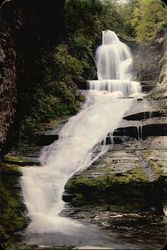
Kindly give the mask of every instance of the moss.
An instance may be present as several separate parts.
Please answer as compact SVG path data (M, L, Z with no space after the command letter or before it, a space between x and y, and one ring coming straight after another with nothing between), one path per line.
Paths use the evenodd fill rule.
M88 207L89 203L87 204L87 202L86 202L85 201L85 199L84 195L80 193L76 193L75 197L73 199L72 203L76 205L74 206L85 206L85 204L85 202L86 204Z
M152 150L146 150L145 149L144 154L145 159L149 165L152 169L155 174L156 174L157 178L157 179L162 176L164 176L164 166L158 161L153 160L154 158L154 151Z
M8 162L13 163L11 162L16 163L16 162L19 163L25 163L30 162L28 160L22 157L18 156L7 155L2 159L6 162Z
M4 244L9 241L11 241L14 239L14 235L16 232L25 228L27 224L27 221L24 215L25 210L25 206L20 195L19 177L21 176L21 173L18 166L7 164L1 163L0 166L0 201L1 199L0 208L0 212L1 210L0 217L1 226L0 229L0 240L2 244Z
M76 207L88 208L92 205L93 206L101 206L104 211L106 207L108 211L119 212L139 212L150 211L150 207L154 207L157 212L162 212L162 205L164 201L164 197L166 196L166 190L164 190L164 182L161 178L157 178L154 182L149 182L145 176L143 172L141 167L137 166L132 170L125 173L115 173L109 166L105 165L104 167L99 167L97 168L91 167L88 169L83 171L81 174L70 179L66 185L66 192L73 194L71 202Z
M163 168L163 167L160 163L156 162L150 162L150 164L152 168L155 172L157 176L158 179L159 177L164 175Z
M2 163L0 163L0 172L1 176L3 176L9 174L14 175L18 177L22 175L21 174L20 167L16 165L12 164ZM0 179L1 181L1 177Z
M166 115L167 113L167 108L163 107L165 108L160 109L160 115Z
M138 167L134 169L125 173L121 174L117 174L109 176L109 181L111 178L111 183L118 183L123 184L121 183L137 182L145 182L147 181L145 175L144 175L141 167Z
M113 185L114 184L126 184L132 182L145 182L147 181L145 175L144 175L141 167L137 167L134 169L125 173L113 173L110 167L106 166L105 167L99 168L98 168L96 173L93 168L88 170L83 171L80 175L76 177L71 179L67 184L66 186L67 190L73 188L75 187L73 186L80 186L84 185L89 187L93 186L92 187L96 186L99 190Z
M126 206L132 207L131 202L134 203L138 200L140 202L143 198L143 194L146 193L147 185L147 180L140 166L138 166L134 169L125 173L114 173L110 167L106 165L107 166L100 167L95 170L93 167L86 170L81 173L81 174L70 179L66 185L66 191L70 193L74 194L74 198L72 200L72 204L76 206L82 206L91 204L92 202L95 204L102 204L102 206L107 203L116 204L123 207L126 205L122 203L127 203ZM136 207L140 206L140 204L137 204Z
M146 158L151 156L152 152L151 150L145 150L144 153L144 157Z

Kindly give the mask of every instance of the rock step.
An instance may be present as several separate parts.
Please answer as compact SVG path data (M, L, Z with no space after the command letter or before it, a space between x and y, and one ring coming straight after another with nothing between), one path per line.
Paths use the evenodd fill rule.
M100 205L104 206L109 205L112 211L137 212L150 211L151 207L156 211L163 213L163 206L165 201L166 203L167 178L165 174L165 170L167 162L167 150L166 137L158 137L146 138L144 143L140 140L136 140L126 141L121 144L114 144L108 151L92 164L92 166L82 172L78 173L70 179L66 185L66 192L63 198L66 202L70 202L77 207L84 206L88 204Z
M155 123L151 124L142 125L134 126L130 126L130 125L126 127L121 127L115 130L113 134L114 137L120 138L121 136L125 136L130 138L143 139L149 136L166 136L167 134L167 124L158 124ZM121 143L121 140L120 141Z
M163 114L159 111L144 111L146 112L141 112L134 114L123 117L123 119L128 121L131 120L136 121L148 119L158 117L162 117L164 116L165 118L166 114L165 113Z
M43 135L36 136L35 141L36 141L36 145L39 146L47 146L51 144L55 141L58 140L59 136L58 134L48 135L50 134L41 134Z
M113 175L107 174L92 176L94 175L81 175L73 177L66 185L66 191L62 198L66 202L70 202L74 206L84 206L88 204L101 205L107 204L111 206L113 211L132 212L141 212L148 211L153 207L155 211L163 213L163 208L164 192L162 186L165 185L165 180L159 180L152 182L148 182L141 178L142 179L135 180L135 176L138 170L135 173L135 169L124 174L122 173Z
M155 88L157 83L154 81L144 81L140 82L140 83L142 87L142 91L144 92L148 92L154 89Z
M21 167L28 166L40 166L40 163L36 161L34 162L35 161L30 161L26 163L24 162L10 161L3 160L2 162L8 164L19 166L23 166Z
M15 155L11 155L9 154L5 156L2 162L7 164L21 166L39 166L40 164L40 162L36 159L34 159L26 157L22 157Z

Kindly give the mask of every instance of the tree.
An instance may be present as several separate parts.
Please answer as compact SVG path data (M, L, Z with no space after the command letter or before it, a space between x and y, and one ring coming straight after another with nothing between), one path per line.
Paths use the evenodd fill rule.
M137 41L139 42L146 43L151 43L157 37L159 33L161 33L166 23L167 19L166 20L167 13L166 9L163 7L163 3L159 0L140 0L138 4L134 10L132 19L131 24L135 31Z

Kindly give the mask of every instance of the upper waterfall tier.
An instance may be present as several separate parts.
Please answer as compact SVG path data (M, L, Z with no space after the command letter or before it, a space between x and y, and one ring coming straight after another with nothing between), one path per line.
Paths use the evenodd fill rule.
M102 31L102 45L110 45L114 42L119 42L119 38L117 36L115 32L108 30L104 31Z
M133 72L133 63L132 56L130 50L127 45L121 42L117 36L113 31L108 30L102 32L102 45L97 49L96 54L97 75L99 80L113 79L118 80L132 80L134 79Z
M139 93L141 93L141 88L140 83L135 81L121 80L90 80L92 81L88 81L89 85L89 89L92 90L104 91L113 92L117 92L117 91L121 93L123 95L121 96L127 97L134 94Z

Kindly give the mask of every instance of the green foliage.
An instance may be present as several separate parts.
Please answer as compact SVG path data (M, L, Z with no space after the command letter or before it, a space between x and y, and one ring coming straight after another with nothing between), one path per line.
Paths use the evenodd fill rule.
M74 84L73 78L78 77L82 74L83 70L82 65L79 60L70 54L65 46L61 45L47 50L47 52L43 52L39 61L40 66L42 70L40 73L40 80L38 75L34 75L33 79L37 81L39 79L42 83L31 86L31 97L29 98L29 93L25 94L24 98L28 97L27 98L27 102L30 103L30 98L33 105L29 105L29 111L27 112L27 116L22 124L22 138L28 138L39 130L41 122L48 122L51 120L64 115L70 115L75 114L79 107L80 103L83 99L77 92L77 88L75 82ZM39 74L38 70L36 74Z
M66 78L71 80L73 75L82 75L83 72L82 67L82 66L79 60L78 60L74 57L70 55L66 48L62 45L61 45L57 47L56 50L53 55L53 61L56 67L57 71L59 75L60 80L65 79L67 79Z
M91 41L93 46L95 46L100 36L100 31L108 29L113 30L121 36L126 37L130 36L136 38L138 42L142 42L147 43L153 41L160 32L162 32L163 28L166 23L166 18L167 14L166 9L163 4L161 0L130 0L128 4L124 5L119 4L113 1L108 0L104 1L96 0L97 1L79 0L76 1L72 0L68 0L66 4L66 23L67 30L72 34L78 33L84 34L84 37L88 38L89 41Z
M101 31L109 29L115 31L117 34L125 36L131 36L133 32L133 28L131 25L131 20L134 8L135 8L137 0L132 0L126 7L115 3L109 0L104 1L96 0L92 1L88 0L67 0L65 7L65 15L67 36L70 41L70 46L73 45L72 47L85 48L90 52L94 51L96 46L101 43Z
M86 0L67 0L65 7L65 16L67 35L74 47L83 48L87 49L89 53L95 50L96 44L101 42L101 31L107 29L115 30L116 32L122 29L120 17L117 12L116 4L111 3L111 1L106 1L103 3L99 0L92 0L94 1Z
M79 33L84 34L84 37L87 38L89 37L89 41L90 40L94 41L94 39L98 39L99 35L99 33L101 33L102 28L100 18L102 14L101 14L103 11L103 7L102 3L98 0L88 1L90 0L68 0L67 2L66 0L65 10L66 28L68 33L73 34L74 32L74 34L79 31Z
M153 41L162 31L164 26L165 26L167 19L166 20L167 14L167 12L162 3L162 1L158 0L140 0L134 10L133 15L131 22L132 27L135 29L136 38L138 42L145 43L149 43Z
M150 43L161 33L166 21L166 11L160 0L130 0L128 5L121 5L113 1L107 0L103 1L99 0L67 0L65 3L65 19L66 35L65 40L61 42L59 46L55 46L48 41L45 50L41 49L32 57L26 67L23 77L20 81L20 85L18 95L20 108L19 109L21 114L26 114L22 127L22 138L26 136L30 137L32 133L36 133L40 128L40 123L49 121L58 117L75 114L82 100L81 96L78 94L76 84L79 86L86 86L86 79L97 79L94 57L94 52L97 46L101 44L101 30L113 30L121 37L126 39L130 37L141 43ZM19 118L22 116L19 114Z
M138 2L138 0L131 0L128 5L127 3L125 8L125 6L120 4L115 7L115 13L117 10L117 16L119 16L119 20L116 22L118 22L117 26L118 26L116 30L119 34L120 36L133 38L135 34L133 26L131 25L131 21L133 18L133 14ZM117 18L118 20L118 17Z
M101 31L103 30L102 21L102 14L104 13L103 4L98 0L88 1L90 0L68 0L65 4L65 17L66 33L67 43L70 49L70 53L80 60L83 70L82 78L87 79L92 79L96 78L96 71L94 59L94 51L97 44L100 44L101 38Z

